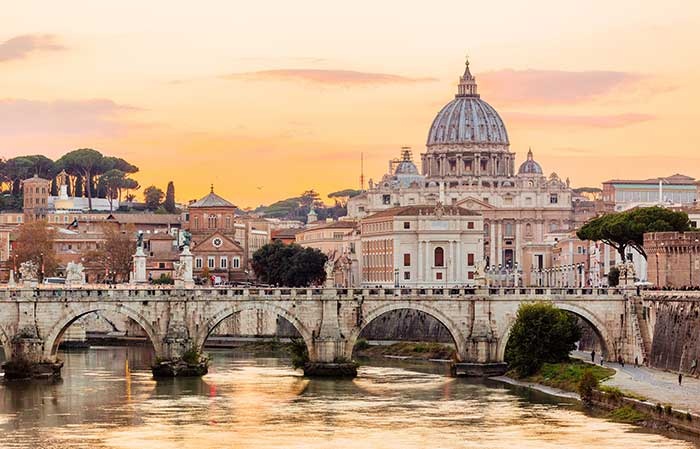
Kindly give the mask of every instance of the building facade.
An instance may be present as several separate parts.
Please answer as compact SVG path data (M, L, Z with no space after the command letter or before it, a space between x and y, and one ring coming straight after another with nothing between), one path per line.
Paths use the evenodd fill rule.
M698 184L694 178L680 174L675 174L671 176L639 180L632 180L616 179L603 182L602 200L611 210L619 211L636 207L662 204L683 205L696 205L698 196Z
M362 286L443 288L476 284L478 266L483 263L483 217L479 214L457 206L443 206L439 204L432 206L400 206L372 214L362 219L360 237L361 242L360 263Z
M660 287L679 288L700 287L700 232L656 232L644 234L644 246L648 259L648 269L647 273L649 281Z

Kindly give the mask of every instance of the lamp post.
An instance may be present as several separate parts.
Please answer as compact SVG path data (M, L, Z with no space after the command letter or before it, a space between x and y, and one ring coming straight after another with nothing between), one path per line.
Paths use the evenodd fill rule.
M39 279L39 283L42 283L44 278L44 255L42 251L40 254L40 268L39 272L40 274Z

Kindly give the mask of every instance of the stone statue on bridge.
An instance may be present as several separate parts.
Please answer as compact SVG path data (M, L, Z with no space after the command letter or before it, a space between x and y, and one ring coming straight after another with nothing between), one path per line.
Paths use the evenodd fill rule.
M85 279L84 266L80 263L68 262L66 269L66 276L65 281L67 285L85 285Z
M28 260L20 264L19 273L20 273L22 282L26 283L37 282L38 280L38 266L34 261Z

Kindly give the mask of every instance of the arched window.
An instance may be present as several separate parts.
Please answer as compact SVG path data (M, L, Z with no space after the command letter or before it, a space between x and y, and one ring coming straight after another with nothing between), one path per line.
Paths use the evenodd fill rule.
M436 247L434 251L434 266L439 267L443 267L444 265L444 251L442 247Z
M212 214L208 216L208 227L211 229L215 229L217 226L216 219L216 215Z
M527 223L525 227L525 235L530 236L532 235L532 227L530 223Z

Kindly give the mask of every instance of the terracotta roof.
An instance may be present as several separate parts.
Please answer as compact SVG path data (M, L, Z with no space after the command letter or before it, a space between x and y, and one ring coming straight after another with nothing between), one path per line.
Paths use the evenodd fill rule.
M299 233L303 231L303 229L297 228L284 228L286 229L281 229L273 230L271 234L272 239L273 238L283 238L287 237L290 238L294 237L297 233Z
M308 227L304 229L299 231L300 232L316 230L323 229L353 229L357 227L357 221L352 221L345 220L341 221L325 222L320 222L319 225L315 225L315 223Z
M408 206L396 207L375 213L364 218L369 219L385 217L400 216L417 216L421 215L425 216L436 215L436 206L432 205L423 205L419 206ZM476 216L480 215L479 213L457 206L443 206L443 216Z
M225 199L216 194L212 190L209 194L197 201L189 205L190 208L207 207L237 207Z
M163 214L141 213L122 213L124 214L114 213L116 214L111 214L105 219L115 221L119 223L130 224L180 224L180 214Z
M662 177L652 178L641 180L635 180L615 179L606 181L602 184L653 184L657 185L661 179L665 184L680 185L695 184L696 180L692 177L677 173L673 175L666 177Z
M149 240L171 240L171 241L176 239L176 237L164 232L158 232L160 233L150 234L145 234L144 238L148 239Z

